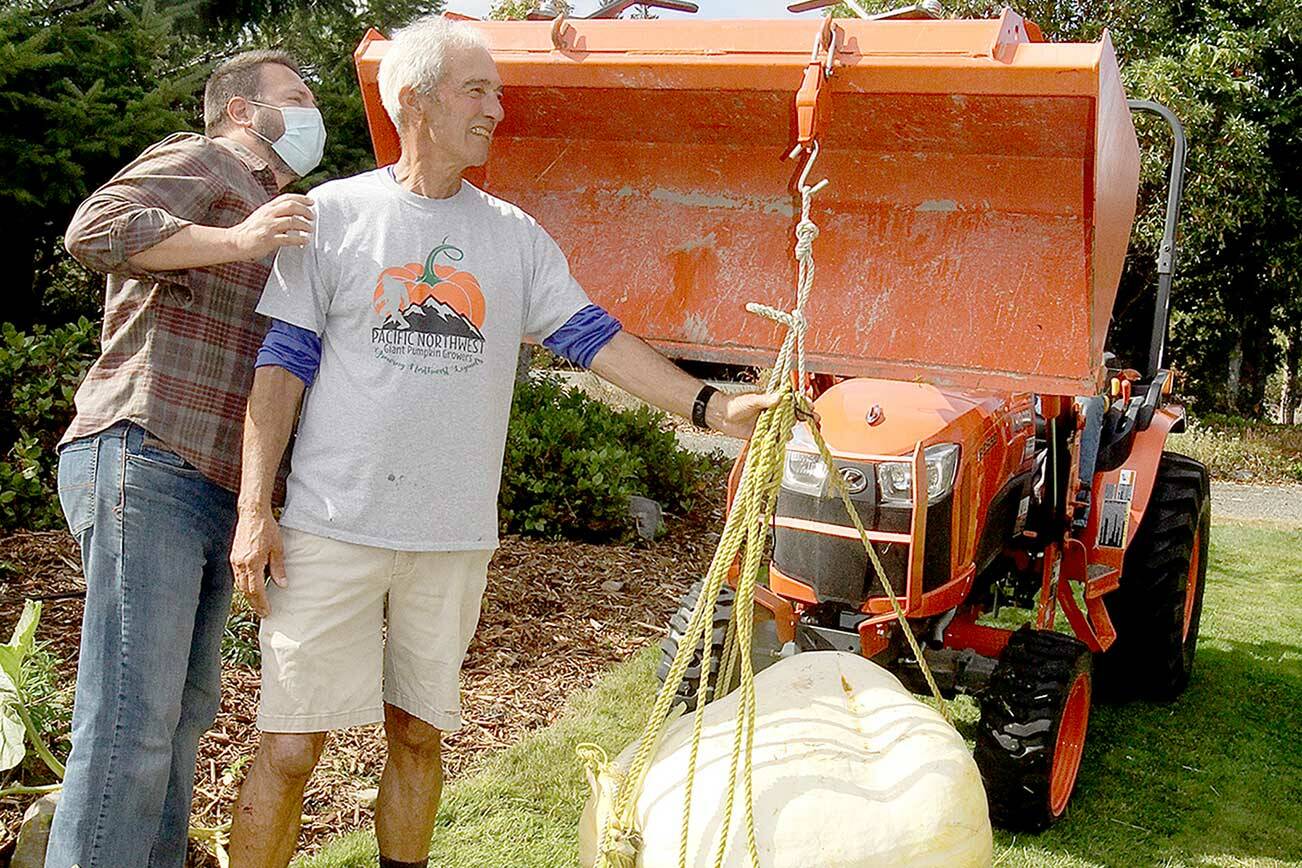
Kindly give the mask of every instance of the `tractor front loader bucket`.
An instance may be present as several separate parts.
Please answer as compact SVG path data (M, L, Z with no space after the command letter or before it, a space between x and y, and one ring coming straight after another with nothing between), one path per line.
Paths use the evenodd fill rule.
M821 44L818 21L640 21L474 22L487 37L504 83L505 118L496 131L490 162L476 182L535 216L558 241L587 292L636 332L674 357L767 365L781 339L781 329L743 309L750 300L788 308L794 296L793 230L800 211L794 181L804 161L787 159L804 128L821 146L810 179L831 181L815 200L817 279L807 310L809 364L812 370L982 388L1017 388L1052 394L1090 394L1098 386L1103 344L1134 216L1140 155L1109 38L1090 44L1044 44L1036 28L1008 10L999 20L887 21L836 20L824 35L832 45L832 75L806 75ZM387 42L372 32L358 49L356 60L380 163L397 159L397 140L377 98L376 75ZM798 114L795 95L807 85Z

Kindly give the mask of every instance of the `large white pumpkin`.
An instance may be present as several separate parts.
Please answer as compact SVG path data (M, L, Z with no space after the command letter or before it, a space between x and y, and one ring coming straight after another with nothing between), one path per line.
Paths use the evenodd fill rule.
M757 712L753 758L753 783L757 841L761 868L887 868L891 866L965 868L991 865L992 837L985 794L977 767L961 736L936 711L915 699L890 672L856 655L838 652L799 653L758 673L755 680ZM692 733L692 715L685 715L668 727L640 796L637 815L644 842L638 863L641 868L677 868L683 809L683 788ZM711 867L724 807L739 692L706 706L693 796L688 865ZM598 818L609 804L608 781L590 778L594 790L580 824L580 862L587 868L595 862ZM727 868L748 867L740 785L730 831ZM635 742L613 764L622 774L636 749Z

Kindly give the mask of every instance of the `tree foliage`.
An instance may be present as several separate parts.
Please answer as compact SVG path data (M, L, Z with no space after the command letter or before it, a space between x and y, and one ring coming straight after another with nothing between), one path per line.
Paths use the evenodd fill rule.
M38 325L29 333L20 332L7 322L0 327L0 380L8 387L0 393L0 533L17 528L46 529L62 525L57 497L56 478L58 458L56 446L74 416L74 392L98 351L98 328L85 317L50 331Z
M0 4L0 249L8 266L9 303L4 318L25 327L40 318L41 279L56 267L60 251L58 241L76 205L98 184L151 142L187 125L205 71L176 53L172 17L149 3L123 5L106 2L55 3L30 0Z
M35 323L55 324L80 315L96 316L103 282L69 261L62 250L61 235L78 203L146 147L176 130L200 130L203 81L217 63L240 50L263 47L285 48L299 60L326 119L329 136L323 163L307 184L374 165L352 59L353 50L369 26L388 31L424 13L441 11L442 0L241 0L236 3L188 0L117 2L110 0L0 0L0 239L9 266L10 302L2 318L24 329Z
M531 13L537 11L545 6L555 9L564 10L567 15L573 13L574 5L564 0L557 2L550 0L495 0L490 9L489 18L493 20L523 20Z

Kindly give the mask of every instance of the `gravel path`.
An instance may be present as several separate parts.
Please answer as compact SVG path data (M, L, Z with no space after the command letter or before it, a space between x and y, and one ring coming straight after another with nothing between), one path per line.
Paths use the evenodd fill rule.
M1211 487L1214 520L1222 519L1264 521L1302 528L1302 485L1258 485L1213 481Z
M1213 520L1262 521L1302 528L1302 485L1259 485L1225 482L1212 482ZM721 435L683 431L676 434L684 448L698 452L721 451L730 458L738 455L742 441Z

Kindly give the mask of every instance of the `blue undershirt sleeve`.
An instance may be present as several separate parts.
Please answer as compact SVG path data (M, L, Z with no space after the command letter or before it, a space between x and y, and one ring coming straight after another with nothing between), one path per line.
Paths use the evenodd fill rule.
M307 388L312 385L320 365L322 346L320 336L309 330L274 318L256 357L255 367L272 366L281 367L302 380Z
M582 368L588 368L596 354L622 329L621 323L601 307L590 304L580 310L543 341L543 346Z

